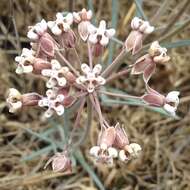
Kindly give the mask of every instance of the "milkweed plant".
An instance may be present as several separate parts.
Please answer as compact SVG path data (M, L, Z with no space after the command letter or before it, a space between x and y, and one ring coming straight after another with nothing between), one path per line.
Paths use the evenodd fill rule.
M87 109L88 113L88 119L93 117L89 115L93 113L100 127L100 132L97 138L97 144L90 148L89 153L94 158L95 162L111 165L115 159L125 162L138 156L142 149L140 145L134 142L130 142L124 129L117 120L113 125L105 117L102 112L101 96L104 95L121 98L138 100L146 105L154 107L159 107L165 110L169 115L174 116L179 102L179 91L170 91L167 95L163 95L149 86L149 80L155 72L157 64L162 64L167 62L171 59L167 54L167 49L161 46L158 41L152 42L147 53L136 60L133 64L125 66L122 70L117 71L122 61L126 54L136 55L142 48L143 39L154 31L154 27L150 25L148 21L145 21L135 16L131 22L131 31L124 42L120 52L110 64L99 64L99 60L116 32L114 28L108 28L105 20L100 21L98 27L93 25L91 22L93 15L91 10L83 9L79 12L68 13L64 16L61 12L56 14L56 19L48 22L44 20L30 27L27 36L31 42L31 49L23 48L21 55L15 58L17 67L16 74L31 73L40 76L40 79L45 78L47 90L44 96L35 92L22 94L14 88L10 88L7 100L10 112L14 112L24 107L39 106L45 110L44 116L49 118L56 114L61 117L64 113L64 110L73 106L78 103L76 119L73 123L73 127L69 139L62 152L57 153L49 159L45 167L51 163L53 171L67 171L72 169L72 162L70 158L72 152L73 140L73 134L76 128L80 128L81 113ZM129 72L132 75L142 75L145 85L145 94L137 96L127 94L115 93L106 90L106 86L112 81L117 79L122 76L128 77ZM83 58L76 47L80 43L80 48L87 50L88 59ZM77 28L77 32L72 28ZM86 128L91 127L87 124Z

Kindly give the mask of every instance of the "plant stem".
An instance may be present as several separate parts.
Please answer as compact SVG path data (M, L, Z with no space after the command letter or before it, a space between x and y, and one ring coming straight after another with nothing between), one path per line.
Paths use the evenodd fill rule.
M80 76L78 72L66 58L58 51L56 51L58 56L64 61L62 62L66 62L65 63L71 70L75 75L79 77Z
M106 83L108 83L113 80L117 78L122 76L123 75L127 74L131 69L131 67L126 69L125 69L117 73L112 74L111 76L106 79Z
M81 67L81 63L82 64L78 53L76 49L77 48L73 48L75 54L77 58L79 64Z
M88 50L89 64L91 69L93 69L92 56L92 49L91 49L89 41L87 42Z
M100 91L102 90L98 91L99 93L107 95L116 97L120 98L131 99L137 99L141 100L142 98L142 97L130 95L122 94L115 93L106 91Z
M105 69L101 75L101 76L105 78L106 77L118 66L122 63L120 63L121 59L123 59L126 54L126 50L127 49L123 48L119 55L115 58L113 62Z

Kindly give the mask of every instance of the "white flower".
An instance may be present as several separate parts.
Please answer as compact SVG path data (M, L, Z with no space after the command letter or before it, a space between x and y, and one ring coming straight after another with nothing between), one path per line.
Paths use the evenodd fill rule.
M170 58L167 54L167 49L163 47L160 46L158 41L154 41L151 45L149 51L150 56L152 56L154 61L155 62L164 63L170 60Z
M43 69L41 73L42 73L43 76L46 76L50 78L46 84L47 88L51 88L56 86L57 85L61 86L61 87L65 86L67 81L66 80L64 76L62 75L65 73L69 71L70 70L66 67L61 67L60 63L56 60L54 58L51 62L52 68L50 69Z
M7 101L9 108L9 112L14 113L14 112L22 107L22 103L21 98L22 96L19 91L13 88L12 88L10 89L9 90L8 97L6 101Z
M111 164L113 163L113 158L116 158L118 154L117 150L115 148L111 147L107 147L107 145L105 144L101 144L101 146L93 146L90 150L90 155L96 158L94 159L98 162L106 163Z
M33 26L29 27L30 29L27 34L27 37L30 39L36 41L34 40L38 40L41 35L43 35L44 31L45 33L47 29L47 22L43 19L42 18L41 22L40 22Z
M88 29L90 34L89 37L89 42L92 42L90 43L95 44L99 42L102 46L106 46L109 42L109 39L114 36L115 32L115 29L111 28L112 29L106 29L106 22L103 20L101 20L98 28L94 27L96 26L91 25L90 24Z
M138 31L143 33L145 34L149 34L153 32L154 31L154 27L150 25L151 24L147 21L144 21L141 19L137 17L134 17L131 22L131 28L134 30L138 30Z
M73 22L73 15L70 13L68 13L65 17L61 14L63 13L57 13L56 16L56 20L54 21L50 21L48 22L48 26L54 35L60 35L64 30L64 32L68 32L70 29L70 27Z
M140 153L142 149L140 145L136 143L132 143L130 144L125 146L125 151L127 151L131 157L136 157L134 158L138 157L138 156Z
M178 97L180 93L181 92L176 91L172 91L168 93L166 97L166 102L164 106L164 109L172 115L175 116L175 113L177 109L179 102L179 97Z
M16 73L19 74L25 73L29 73L33 71L33 67L32 65L35 58L34 55L35 52L32 50L25 48L24 47L20 56L16 56L15 59L16 63L17 61L17 66Z
M77 12L73 12L73 17L75 22L78 23L78 32L83 41L86 41L89 35L89 31L88 29L90 24L91 26L90 20L92 17L92 12L91 10L87 11L85 10L87 9L82 9L82 11L75 13Z
M64 95L60 94L57 95L57 89L50 90L49 88L46 93L47 97L43 97L40 101L39 99L38 105L41 107L47 107L47 111L45 113L45 117L49 118L50 117L52 116L54 111L60 116L61 115L64 113L64 106L62 104L64 100Z
M105 79L102 77L100 75L102 68L103 67L99 64L95 65L93 69L89 69L91 68L86 64L82 64L81 67L81 69L84 74L85 75L79 76L76 80L76 82L79 84L87 84L87 89L89 93L92 93L94 91L95 87L99 86L100 85L104 85L105 83Z
M83 7L82 11L78 12L73 12L73 17L74 21L78 23L82 21L89 21L92 17L92 11L90 10L86 11L85 7L84 9Z

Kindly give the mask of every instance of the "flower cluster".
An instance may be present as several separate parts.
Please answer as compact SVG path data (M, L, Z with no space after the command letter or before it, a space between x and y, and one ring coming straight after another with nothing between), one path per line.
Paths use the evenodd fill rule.
M101 129L97 144L90 149L90 154L94 157L97 162L112 164L114 158L119 158L120 161L126 161L138 156L141 150L141 146L136 143L130 143L124 129L120 127L119 122L114 126L110 125L106 120L102 114L101 102L99 100L101 94L105 94L122 98L133 98L137 99L146 105L154 106L162 108L172 116L174 116L179 102L179 92L175 91L169 92L166 96L161 94L149 86L150 80L156 70L157 64L164 64L171 59L167 54L167 49L160 46L158 42L154 41L149 48L148 53L137 59L135 63L121 72L116 72L120 65L120 61L126 53L138 54L142 47L144 37L148 35L154 31L154 27L149 24L149 22L136 17L131 20L131 32L126 38L121 51L111 64L107 66L94 61L101 60L94 57L100 57L115 34L115 29L108 28L105 20L101 20L97 27L91 23L92 14L91 10L82 9L80 12L66 13L68 14L57 13L55 20L49 21L42 20L33 26L30 26L27 36L30 39L31 49L23 48L21 55L15 58L17 68L15 73L20 74L31 73L37 75L46 82L47 91L42 95L35 93L30 93L22 94L17 90L12 87L9 91L7 101L10 112L15 112L19 109L30 106L38 106L46 109L44 114L47 118L51 117L54 113L60 116L64 114L64 110L74 105L79 105L76 119L73 130L71 132L69 141L61 153L58 153L49 160L47 164L52 163L52 167L54 171L62 171L71 170L71 162L69 157L72 152L72 133L75 127L80 124L81 115L81 111L85 110L85 105L93 110L88 109L88 117L91 118L92 111L96 113ZM138 97L130 95L117 94L106 91L102 91L104 84L108 85L110 78L117 78L129 71L133 75L143 75L143 79L146 87L145 94ZM79 43L85 43L89 60L82 60L79 51ZM86 130L91 126L87 125L85 130ZM73 28L77 25L77 31ZM72 52L72 56L68 56L70 52Z

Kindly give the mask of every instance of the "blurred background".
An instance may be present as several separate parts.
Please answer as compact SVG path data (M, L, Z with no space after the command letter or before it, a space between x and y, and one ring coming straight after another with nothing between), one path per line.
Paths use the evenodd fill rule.
M0 113L0 190L62 190L66 189L81 190L94 190L98 189L121 190L190 190L190 185L190 105L190 0L184 0L115 0L106 0L102 1L92 0L0 0ZM143 146L142 156L125 164L117 162L111 167L95 165L88 152L90 147L95 144L98 131L97 122L93 120L91 132L85 142L73 156L73 173L53 173L50 168L43 170L44 165L47 159L59 150L51 144L54 139L62 140L59 134L62 129L70 124L65 118L55 117L50 120L43 120L43 110L36 108L24 110L14 114L9 113L5 102L7 90L15 87L23 93L36 91L41 94L45 94L45 82L33 75L16 75L15 70L16 66L13 58L20 53L23 47L29 47L29 42L26 36L28 26L33 25L42 19L53 20L57 12L78 11L83 8L90 9L94 12L93 22L97 23L104 18L112 27L116 28L116 40L124 41L130 30L130 22L134 15L147 19L156 27L155 33L146 38L144 45L158 39L168 49L168 53L171 57L171 61L164 65L159 65L156 73L152 78L150 83L152 87L160 92L165 93L174 90L182 92L178 112L179 119L175 119L141 107L115 104L105 105L102 110L110 121L118 121L123 124L132 142L137 142ZM124 90L129 93L139 95L144 93L144 85L141 77L124 77L113 82L110 87ZM106 64L116 56L121 48L118 42L112 42L103 56L104 64ZM133 63L133 59L127 58L123 61L123 65ZM79 48L82 56L87 52ZM87 114L83 113L84 119Z

